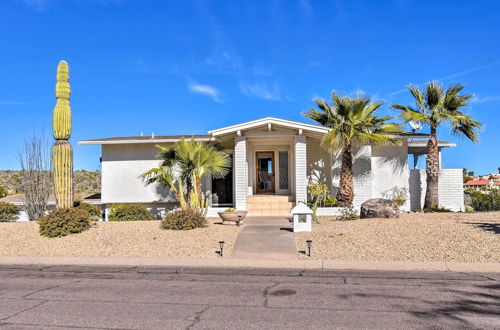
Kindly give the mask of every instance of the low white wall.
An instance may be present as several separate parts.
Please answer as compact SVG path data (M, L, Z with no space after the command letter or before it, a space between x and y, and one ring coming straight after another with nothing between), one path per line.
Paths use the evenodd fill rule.
M22 203L14 203L12 204L16 205L21 208L21 209L18 216L16 220L13 221L20 222L25 222L30 221L28 216L27 212L22 209L23 205ZM46 214L55 208L55 205L53 204L49 204L47 207L47 211L44 213Z
M340 216L345 208L341 207L318 207L316 211L316 216L320 217L321 216Z
M438 195L439 193L439 207L445 208L455 212L461 212L465 211L463 181L463 169L441 169L439 180ZM410 171L410 206L412 211L414 211L422 209L424 204L426 188L426 174L425 170L414 169Z
M144 206L155 216L156 220L160 220L164 218L165 213L178 207L179 207L179 204L174 202L175 203L139 203ZM104 206L105 221L108 221L109 214L112 204L108 204Z

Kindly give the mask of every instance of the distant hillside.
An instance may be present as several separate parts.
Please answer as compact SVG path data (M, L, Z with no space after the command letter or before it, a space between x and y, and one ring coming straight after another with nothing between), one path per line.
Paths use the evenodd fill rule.
M74 177L75 193L80 194L100 193L101 189L101 172L99 171L76 170L74 173ZM21 178L20 171L16 170L0 170L0 185L8 189L12 193L16 193L20 192Z

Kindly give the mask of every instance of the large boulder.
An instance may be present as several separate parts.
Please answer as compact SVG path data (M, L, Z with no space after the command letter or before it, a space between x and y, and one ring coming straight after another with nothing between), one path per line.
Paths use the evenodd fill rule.
M361 205L360 218L399 218L399 209L396 203L391 200L387 199L379 198L373 198L375 199L370 199L365 202Z

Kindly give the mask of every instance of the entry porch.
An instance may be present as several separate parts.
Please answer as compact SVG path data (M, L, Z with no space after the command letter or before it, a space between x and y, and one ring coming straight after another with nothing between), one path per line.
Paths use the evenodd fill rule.
M231 155L232 165L230 173L223 179L212 179L207 182L207 191L209 192L212 208L223 208L234 207L240 210L248 210L250 216L290 216L290 209L298 202L307 202L307 187L308 183L307 174L307 139L312 138L320 139L328 130L322 127L269 117L254 121L228 127L209 132L212 136L216 138L227 153Z

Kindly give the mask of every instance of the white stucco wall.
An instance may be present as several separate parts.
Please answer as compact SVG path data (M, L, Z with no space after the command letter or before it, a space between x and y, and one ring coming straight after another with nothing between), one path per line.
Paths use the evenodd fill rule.
M307 138L307 172L308 180L313 183L326 183L331 192L333 191L332 172L332 157L321 147L320 143L320 139L314 138ZM308 199L311 199L310 195Z
M102 150L102 191L101 199L103 204L118 203L135 203L176 202L176 197L166 189L156 184L146 186L138 176L151 168L158 167L159 161L156 156L160 150L153 144L119 144L115 145L103 145Z
M410 210L409 183L408 151L407 144L407 139L402 139L401 145L389 146L373 146L371 153L371 166L373 179L372 182L372 198L379 198L383 197L383 193L394 188L399 189L406 189L407 193L407 201L405 205L400 208L403 210Z
M463 178L463 169L441 169L439 180L438 192L439 194L439 206L456 212L463 212L465 209L464 201ZM410 188L411 210L414 211L422 209L424 204L426 188L426 174L425 170L414 169L410 171Z
M361 204L372 197L372 183L371 146L367 145L368 146L362 146L358 148L353 148L353 175L354 197L353 204L355 208L360 208ZM334 197L337 193L340 181L341 159L341 153L333 156L332 164L333 162L332 171L332 180L334 188Z

